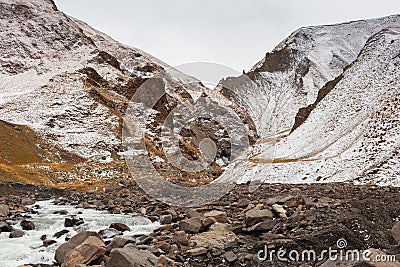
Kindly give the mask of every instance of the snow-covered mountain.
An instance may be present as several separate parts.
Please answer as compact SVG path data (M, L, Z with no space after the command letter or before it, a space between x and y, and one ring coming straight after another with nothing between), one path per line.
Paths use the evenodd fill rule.
M0 174L4 172L21 180L26 180L26 169L47 170L46 178L72 182L89 177L102 178L127 177L127 169L123 162L122 131L123 120L129 101L141 85L150 78L161 72L159 83L166 85L165 97L161 98L154 107L155 115L147 126L146 145L154 166L168 177L181 177L196 182L207 182L221 175L222 181L231 180L237 182L255 181L295 183L349 181L360 183L376 183L384 185L399 185L400 110L399 106L400 92L400 43L400 15L333 25L301 28L293 33L248 72L239 77L227 77L213 90L204 87L198 80L172 69L166 64L140 50L122 44L82 22L61 13L52 0L0 0L0 136L20 136L13 142L2 142L0 148L7 147L0 155ZM160 137L169 112L180 104L192 108L193 99L201 97L203 109L214 102L228 106L236 113L247 129L246 136L252 146L252 152L238 159L227 168L226 160L232 153L228 135L216 121L200 118L192 121L178 135L180 149L188 160L198 160L201 138L209 137L216 143L217 157L206 171L189 174L169 165ZM28 164L28 157L33 157L36 165L14 169L9 165ZM68 164L71 160L81 165L53 165ZM12 157L13 150L20 156ZM233 134L238 134L233 124ZM14 149L8 148L11 143Z
M247 162L243 162L234 172L246 170L244 177L239 178L240 182L259 180L270 182L306 183L311 182L331 182L352 180L358 182L388 185L400 185L399 153L400 141L400 108L399 104L400 86L400 15L383 18L335 25L301 28L280 44L247 74L253 80L242 82L243 77L227 79L220 84L238 84L233 97L249 111L256 125L260 138L253 154ZM233 178L236 173L229 173Z
M358 21L333 25L307 27L298 29L282 42L271 52L266 54L265 58L255 65L246 75L252 79L253 83L243 84L240 78L228 78L224 83L236 88L235 93L235 99L248 109L257 125L257 132L261 138L267 137L277 133L289 133L295 125L299 124L308 111L304 110L299 114L299 109L309 107L317 101L319 92L327 82L332 81L343 73L343 70L356 60L369 38L376 33L386 28L399 26L400 16L395 15L387 17L376 19ZM247 78L243 83L248 83Z
M139 50L120 44L104 34L93 29L84 23L68 16L58 10L51 0L20 1L14 0L0 0L0 7L0 107L1 119L12 123L27 125L42 135L47 142L57 145L62 149L84 158L110 158L120 151L121 137L121 123L124 110L135 90L148 78L168 66Z

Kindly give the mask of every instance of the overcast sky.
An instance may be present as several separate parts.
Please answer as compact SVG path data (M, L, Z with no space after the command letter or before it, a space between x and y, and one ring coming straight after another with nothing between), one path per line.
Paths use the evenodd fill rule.
M378 17L400 13L400 0L390 0L369 1L361 0L340 0L332 1L310 0L294 1L284 0L240 0L203 0L199 1L177 0L145 0L141 1L123 0L56 0L59 9L72 16L82 20L99 30L119 41L143 50L173 66L190 62L210 62L223 64L239 71L247 70L264 57L265 53L271 50L294 30L303 26L335 23L366 18Z

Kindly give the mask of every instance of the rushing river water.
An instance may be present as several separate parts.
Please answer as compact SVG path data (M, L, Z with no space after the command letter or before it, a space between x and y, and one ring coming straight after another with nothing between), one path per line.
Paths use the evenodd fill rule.
M76 208L71 206L54 205L51 200L37 202L32 207L38 214L29 214L33 218L27 219L34 222L35 226L35 230L25 231L25 237L9 239L9 233L0 233L0 267L14 267L29 263L43 263L51 264L54 260L55 250L64 242L66 237L71 237L83 230L98 231L108 228L111 223L123 223L130 227L131 232L124 232L125 235L132 235L147 234L160 227L159 223L153 223L149 220L141 216L118 214L110 214L105 211L99 211L91 209ZM65 228L64 225L65 218L70 218L72 214L84 219L85 224L72 228ZM40 237L46 235L48 239L57 241L57 243L45 248ZM53 237L54 234L65 229L69 230L69 233L58 238ZM68 210L68 215L55 214L55 211ZM17 229L21 229L19 223L12 226ZM41 208L35 208L36 204Z

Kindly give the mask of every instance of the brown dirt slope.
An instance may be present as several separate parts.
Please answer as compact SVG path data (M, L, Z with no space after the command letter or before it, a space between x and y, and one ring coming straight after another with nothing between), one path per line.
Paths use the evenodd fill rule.
M69 162L80 162L79 157L68 153L48 144L42 139L30 128L26 126L13 124L0 120L0 180L11 181L19 181L27 183L43 183L48 184L49 178L45 168L50 167L61 166L60 162L68 163Z

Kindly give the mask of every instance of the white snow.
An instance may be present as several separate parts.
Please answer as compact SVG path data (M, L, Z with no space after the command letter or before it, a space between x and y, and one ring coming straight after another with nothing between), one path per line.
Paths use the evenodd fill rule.
M375 35L368 43L352 66L344 73L344 77L313 111L304 123L287 137L282 139L274 146L267 142L259 144L257 148L258 154L252 159L258 161L256 164L243 161L237 169L242 172L246 169L245 175L239 179L239 183L251 180L261 180L265 182L284 183L335 182L352 180L356 179L360 183L374 182L381 185L400 185L398 164L396 160L400 145L400 111L399 102L400 74L399 70L400 58L396 57L400 50L400 35L397 28L385 30ZM374 168L378 168L378 173L369 174ZM236 178L235 168L229 175Z
M369 38L374 34L386 28L400 26L400 14L382 18L332 25L301 28L292 34L275 48L273 52L287 50L295 52L291 61L291 66L287 71L261 72L254 82L249 82L245 85L234 89L237 101L249 111L257 126L257 131L261 138L266 138L291 129L294 123L295 116L301 107L305 107L315 101L319 90L324 84L338 76L346 66L355 60ZM263 62L259 62L253 69L261 66ZM300 73L307 69L306 74Z

